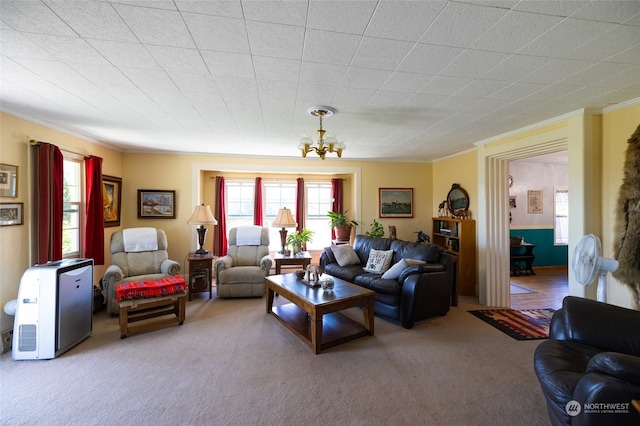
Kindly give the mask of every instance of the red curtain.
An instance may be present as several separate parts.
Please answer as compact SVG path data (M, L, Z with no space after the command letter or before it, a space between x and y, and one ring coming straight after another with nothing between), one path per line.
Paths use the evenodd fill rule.
M94 156L85 157L86 195L86 223L84 237L84 256L88 258L93 258L95 265L104 265L104 227L103 204L102 179L102 158Z
M31 146L34 178L33 183L33 201L32 206L33 228L32 261L37 264L43 264L49 261L54 261L62 259L62 232L63 210L63 154L57 146L43 142L39 142Z
M298 178L297 181L296 209L295 218L297 224L296 231L301 231L305 226L305 214L304 191L304 182L303 178Z
M228 244L226 234L226 226L225 203L224 199L225 195L225 189L224 178L220 176L216 177L215 189L217 195L214 208L215 210L214 215L218 221L218 225L214 227L214 252L218 256L223 256L227 254Z
M343 213L343 182L341 178L335 178L331 180L332 194L332 212ZM331 232L331 237L333 241L336 238L334 229L332 227Z
M263 226L263 219L264 215L263 215L262 192L262 181L261 177L256 177L255 181L254 200L254 225Z

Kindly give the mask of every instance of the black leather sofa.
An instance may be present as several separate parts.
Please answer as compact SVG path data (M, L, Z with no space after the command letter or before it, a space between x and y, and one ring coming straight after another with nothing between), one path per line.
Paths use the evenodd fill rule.
M340 267L330 247L326 247L320 257L320 267L323 272L333 276L375 291L374 311L377 315L398 321L406 328L412 328L415 322L437 315L446 315L451 305L452 286L455 279L456 258L437 245L411 242L359 235L355 237L353 248L361 263ZM393 258L392 265L403 259L423 260L425 264L409 266L402 271L397 279L383 279L381 274L370 273L363 269L367 263L371 249L382 250L393 250Z
M550 337L536 348L534 356L534 367L546 399L549 416L553 425L640 425L640 312L582 298L568 296L563 301L563 307L553 315L550 327Z

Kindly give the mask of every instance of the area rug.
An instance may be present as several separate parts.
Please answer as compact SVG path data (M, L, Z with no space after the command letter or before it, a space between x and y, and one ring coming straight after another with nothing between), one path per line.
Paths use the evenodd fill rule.
M536 291L534 290L518 284L510 283L510 294L519 294L536 293Z
M491 325L508 335L517 340L527 340L544 339L548 338L550 321L555 309L535 309L523 310L501 309L488 309L486 310L477 310L467 311L475 316Z

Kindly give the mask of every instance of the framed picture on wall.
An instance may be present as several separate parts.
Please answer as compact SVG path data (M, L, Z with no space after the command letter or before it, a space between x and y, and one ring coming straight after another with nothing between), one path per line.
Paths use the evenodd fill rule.
M23 203L0 203L0 226L23 225Z
M175 219L175 190L138 190L138 218Z
M379 188L379 218L413 218L413 188Z
M104 175L102 176L103 188L103 211L104 227L120 226L121 218L121 202L122 178Z
M543 214L543 190L528 190L528 214Z
M0 164L0 196L5 197L17 198L18 172L18 166L11 165L5 164Z

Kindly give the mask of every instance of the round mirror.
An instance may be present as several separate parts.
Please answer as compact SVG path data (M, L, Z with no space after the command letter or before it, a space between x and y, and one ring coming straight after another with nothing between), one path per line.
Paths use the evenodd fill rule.
M447 196L447 206L449 211L453 216L460 217L466 217L468 212L469 204L469 197L467 192L458 184L453 183L452 187Z

